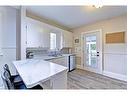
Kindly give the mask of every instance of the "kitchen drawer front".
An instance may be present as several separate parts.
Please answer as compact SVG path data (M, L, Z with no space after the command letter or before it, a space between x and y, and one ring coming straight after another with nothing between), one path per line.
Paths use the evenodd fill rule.
M51 62L64 66L68 67L68 62L69 64L68 59L67 57L59 57L61 58L58 58L54 59L48 61Z

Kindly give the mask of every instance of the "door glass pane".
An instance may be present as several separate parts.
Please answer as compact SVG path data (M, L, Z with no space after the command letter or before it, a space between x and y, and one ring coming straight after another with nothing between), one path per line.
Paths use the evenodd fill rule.
M97 58L96 54L97 56L96 43L96 33L95 35L91 35L84 37L86 38L85 41L86 45L85 43L86 56L85 54L86 59L85 57L86 61L85 63L87 64L85 65L91 67L96 68L97 66Z

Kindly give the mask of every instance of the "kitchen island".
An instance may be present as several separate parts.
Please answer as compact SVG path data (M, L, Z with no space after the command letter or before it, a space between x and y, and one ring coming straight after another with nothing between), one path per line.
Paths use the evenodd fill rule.
M30 88L35 86L39 84L43 87L43 83L47 81L50 81L48 82L49 86L48 84L49 87L47 88L54 89L67 89L67 67L62 66L54 63L42 60L36 59L26 59L28 60L13 61L14 66L16 67L17 71L21 77L27 88Z

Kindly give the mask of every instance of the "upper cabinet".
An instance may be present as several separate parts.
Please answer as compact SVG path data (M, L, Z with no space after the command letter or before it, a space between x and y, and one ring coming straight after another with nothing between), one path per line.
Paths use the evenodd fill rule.
M63 48L72 48L73 46L73 36L72 32L67 31L63 30L62 33L63 42L62 40L63 44L62 42Z
M27 32L27 47L38 47L49 48L50 44L50 29L48 28L40 22L30 18L28 18L26 19L27 23L26 30L27 28L26 32L27 30L26 34Z
M27 37L27 47L37 47L35 48L40 47L53 49L52 48L55 50L57 49L68 48L72 48L72 41L73 37L72 32L66 31L56 27L49 25L33 19L27 17L26 19L27 23L26 29Z

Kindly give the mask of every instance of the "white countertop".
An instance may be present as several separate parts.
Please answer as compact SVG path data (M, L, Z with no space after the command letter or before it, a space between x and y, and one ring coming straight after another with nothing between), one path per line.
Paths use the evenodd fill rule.
M13 63L17 70L19 74L28 88L33 87L31 86L39 84L39 82L42 82L55 75L63 71L66 71L67 69L66 67L50 62L42 60L28 59L27 60L15 61Z

